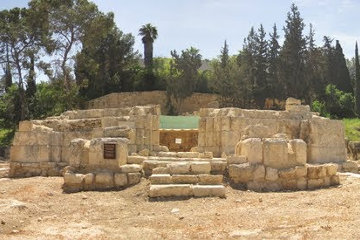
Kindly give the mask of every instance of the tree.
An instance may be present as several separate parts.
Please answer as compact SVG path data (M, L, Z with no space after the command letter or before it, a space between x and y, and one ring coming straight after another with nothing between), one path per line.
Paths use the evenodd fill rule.
M144 25L139 29L139 35L142 36L142 41L144 45L144 60L145 68L150 69L152 68L153 62L153 43L156 39L158 35L157 28L149 23Z
M303 32L305 25L298 9L296 5L292 4L290 11L287 16L286 25L283 29L285 34L285 38L284 43L282 49L280 53L281 65L280 78L281 76L281 83L285 85L286 96L298 98L303 98L305 93L305 62L306 40L304 36L303 37Z
M358 45L356 41L355 50L355 114L356 112L357 116L360 116L360 67L358 49Z
M190 48L182 51L180 56L175 50L171 52L172 59L171 64L171 73L167 86L168 99L173 105L173 106L177 112L181 111L183 101L186 97L191 96L196 87L199 77L198 69L201 67L201 61L202 57L200 54L198 49L191 47Z
M278 98L278 99L282 98L283 91L283 87L279 82L279 56L280 46L278 42L279 36L277 32L277 27L275 23L273 27L273 32L268 35L270 35L270 39L268 44L269 48L268 49L268 81L267 88L268 96L274 98Z
M345 56L344 56L342 48L339 41L337 39L336 41L336 45L334 53L334 65L336 66L334 79L335 82L333 84L340 90L345 92L352 93L353 89L351 84L351 80L348 68L347 69L346 63Z

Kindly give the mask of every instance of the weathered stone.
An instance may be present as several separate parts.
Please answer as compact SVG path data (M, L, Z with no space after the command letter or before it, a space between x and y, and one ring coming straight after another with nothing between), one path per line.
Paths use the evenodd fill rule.
M97 189L109 189L114 187L114 182L113 173L109 172L99 172L101 173L96 173L95 180L95 184Z
M315 189L320 188L324 186L324 179L308 179L308 189Z
M273 168L267 167L266 168L266 172L265 179L268 181L274 181L278 180L279 177L278 170Z
M114 176L114 183L115 187L123 187L127 185L128 183L127 174L123 173L115 173Z
M291 146L295 154L295 164L298 165L304 165L306 164L307 156L307 146L305 142L301 139L292 139L294 140L290 140L289 143Z
M324 180L324 185L322 186L326 187L329 187L331 184L331 180L329 176L327 176L323 178Z
M281 184L283 189L288 190L296 190L298 189L297 180L298 179L286 178L288 179L283 178L285 179L281 179Z
M247 161L247 160L246 156L241 155L239 156L228 156L227 159L227 163L228 165L233 164L237 164L246 163Z
M190 163L186 162L180 162L178 163L172 163L168 164L169 169L171 174L186 174L190 173Z
M172 182L176 184L194 184L198 182L198 178L197 175L179 175L175 174L177 175L172 175Z
M265 176L265 169L264 165L258 165L254 167L253 176L254 181L264 180Z
M169 174L169 168L165 167L156 167L158 168L154 168L152 171L152 174Z
M192 187L194 196L197 197L219 197L224 198L225 196L225 187L221 185L195 185L193 186Z
M270 167L280 169L294 167L294 163L289 163L288 158L288 148L286 140L282 139L274 138L267 138L266 140L265 138L263 145L264 151L264 164L266 167Z
M209 162L205 162L205 161L203 162L192 162L190 165L190 169L191 173L198 174L209 174L211 170L211 166Z
M85 174L84 179L84 190L92 190L96 187L94 186L95 174L93 173L87 173L89 174Z
M177 153L175 152L159 152L158 155L160 157L171 157L176 158L177 157Z
M342 168L344 172L350 172L357 173L359 172L358 168L359 169L357 162L353 161L349 161L351 160L347 161L342 164Z
M152 174L149 178L149 179L152 185L153 184L169 184L173 183L172 178L173 177L169 174Z
M150 152L148 149L144 149L140 151L139 154L141 156L146 156L144 157L149 156Z
M222 174L223 174L227 166L227 163L224 161L217 160L213 160L210 162L211 166L211 173Z
M296 177L297 177L295 168L288 168L290 169L285 169L279 170L279 177L283 179L289 180L290 179L296 179Z
M147 158L143 156L136 156L132 155L134 156L128 156L127 159L127 163L130 164L142 164Z
M307 188L307 179L303 177L299 178L295 181L297 181L297 189L302 190L306 190Z
M176 155L176 157L183 158L197 158L199 157L199 153L197 152L178 152Z
M142 169L141 165L135 164L127 164L125 165L124 165L120 167L120 171L123 173L130 173L141 172L142 170Z
M223 180L223 175L213 175L205 174L201 174L197 176L199 177L198 178L199 184L209 184L207 185L216 184L222 184Z
M138 184L141 180L141 178L142 174L140 173L130 173L126 174L128 175L128 183L129 185L133 185Z
M306 177L307 175L307 167L305 166L296 166L295 169L296 176L297 178Z
M330 177L330 185L332 186L339 185L340 184L340 180L339 175L334 175Z
M253 164L262 163L262 158L263 146L262 142L260 138L250 138L241 142L241 155L246 156L249 163Z
M324 178L326 175L326 168L320 165L308 165L307 170L307 174L308 178L313 179Z
M83 190L84 175L83 174L65 173L64 176L64 189L69 192L75 192Z
M151 185L150 188L149 193L149 197L189 197L193 196L193 190L190 184L172 184L170 185Z
M203 153L199 153L199 158L201 158L212 159L213 157L213 153L211 152L201 152Z
M253 169L255 168L248 163L243 163L245 164L233 164L229 165L229 176L231 180L235 183L246 183L252 180L253 178Z
M336 164L325 164L324 167L326 168L327 176L331 176L336 175L338 167L338 165Z

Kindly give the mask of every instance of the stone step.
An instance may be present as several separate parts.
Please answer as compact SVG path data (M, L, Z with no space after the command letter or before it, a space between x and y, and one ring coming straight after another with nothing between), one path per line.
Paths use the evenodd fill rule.
M150 157L146 157L146 160L166 161L172 161L176 162L181 161L221 161L225 162L228 160L225 158L199 158L185 157L181 158L175 157L170 157L152 156L148 156ZM130 156L133 157L140 157L138 156Z
M151 184L189 184L210 185L221 185L223 181L223 175L212 175L208 174L190 175L183 175L158 174L154 174L149 177Z
M146 176L150 176L153 172L154 168L155 169L154 173L158 173L181 174L188 174L192 173L199 174L207 174L211 173L216 174L223 174L225 170L227 165L226 161L211 160L205 161L168 161L148 160L143 161L143 168Z
M151 185L149 192L149 197L153 198L154 197L221 197L225 197L225 187L221 185L201 185L181 184L168 184L164 185Z

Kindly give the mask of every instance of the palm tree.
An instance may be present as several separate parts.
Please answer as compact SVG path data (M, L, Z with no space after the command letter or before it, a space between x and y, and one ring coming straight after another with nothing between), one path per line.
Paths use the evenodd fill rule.
M139 35L142 36L142 41L144 45L144 63L146 68L151 68L153 60L153 43L155 39L156 39L158 35L156 27L149 23L147 24L142 26L139 30Z

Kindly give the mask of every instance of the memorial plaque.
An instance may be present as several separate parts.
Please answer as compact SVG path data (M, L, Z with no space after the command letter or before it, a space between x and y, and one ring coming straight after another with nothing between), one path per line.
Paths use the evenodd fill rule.
M104 144L104 159L116 159L116 144Z

